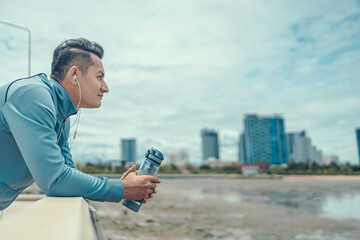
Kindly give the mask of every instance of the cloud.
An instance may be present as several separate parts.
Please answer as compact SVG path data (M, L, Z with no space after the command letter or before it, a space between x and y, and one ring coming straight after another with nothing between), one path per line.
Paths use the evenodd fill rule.
M77 158L95 156L114 159L119 157L119 142L121 137L135 137L138 142L138 159L142 158L147 147L154 145L167 153L180 150L188 151L193 162L199 162L201 158L200 130L206 126L217 129L221 137L221 156L229 160L236 159L236 143L238 134L243 128L243 114L248 113L270 114L283 113L287 130L296 131L306 128L316 145L327 153L335 151L341 158L356 161L353 133L359 119L358 106L360 50L359 37L359 1L314 1L310 2L262 1L183 1L174 3L166 1L110 1L102 2L91 0L86 3L65 1L60 2L4 0L0 12L3 20L30 27L33 39L32 72L49 72L52 51L62 40L75 37L85 37L100 43L105 47L104 65L110 92L104 97L101 109L83 110L78 131L78 136L73 146L73 155ZM0 25L0 71L3 75L0 84L27 75L26 38L19 33ZM339 138L343 145L339 147Z

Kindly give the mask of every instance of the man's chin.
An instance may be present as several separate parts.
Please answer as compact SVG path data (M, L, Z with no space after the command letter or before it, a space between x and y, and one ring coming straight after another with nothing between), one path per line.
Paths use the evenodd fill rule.
M80 108L85 108L90 109L97 108L101 107L101 103L98 103L96 104L83 107Z
M91 108L100 108L101 106L101 102L100 104L92 106Z

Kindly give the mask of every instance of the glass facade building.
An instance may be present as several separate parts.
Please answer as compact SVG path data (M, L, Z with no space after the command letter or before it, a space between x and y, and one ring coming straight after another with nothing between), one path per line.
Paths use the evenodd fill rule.
M288 159L287 141L285 132L284 119L281 117L276 115L267 117L254 115L246 115L244 121L244 130L243 137L240 137L239 145L245 150L240 155L241 149L239 149L239 160L241 161L242 156L244 157L245 163L260 163L279 164L286 163Z
M245 156L245 148L244 133L242 132L239 137L238 146L238 159L240 163L246 163Z
M357 146L359 161L360 164L360 128L356 128L356 132Z
M219 147L218 134L216 131L207 129L203 129L201 132L202 144L202 148L203 160L207 160L208 158L212 158L219 159Z
M121 161L126 162L131 162L135 163L136 161L136 140L131 138L132 139L121 139Z

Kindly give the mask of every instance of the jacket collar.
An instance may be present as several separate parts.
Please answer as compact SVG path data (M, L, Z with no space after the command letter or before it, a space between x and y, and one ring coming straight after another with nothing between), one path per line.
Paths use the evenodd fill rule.
M53 78L49 78L50 83L53 85L55 94L57 98L56 100L57 100L58 111L61 117L62 116L64 119L74 114L78 112L77 111L69 95L65 89L61 86L61 84L54 79Z

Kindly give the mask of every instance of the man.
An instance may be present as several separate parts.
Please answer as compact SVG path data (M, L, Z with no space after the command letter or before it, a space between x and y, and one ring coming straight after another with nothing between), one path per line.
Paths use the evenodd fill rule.
M103 49L99 44L83 39L71 39L61 43L54 51L50 80L45 74L39 74L28 78L20 79L0 87L0 210L6 209L24 189L35 181L45 194L49 196L76 197L84 197L91 200L100 201L118 202L123 198L135 200L152 198L156 192L155 188L160 182L155 176L137 176L135 166L131 167L119 180L110 180L106 178L98 178L82 173L75 168L68 143L70 128L69 116L76 114L80 108L100 108L102 98L109 90L104 80L105 72L101 60L103 56Z

